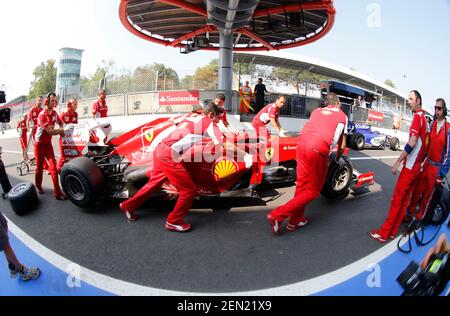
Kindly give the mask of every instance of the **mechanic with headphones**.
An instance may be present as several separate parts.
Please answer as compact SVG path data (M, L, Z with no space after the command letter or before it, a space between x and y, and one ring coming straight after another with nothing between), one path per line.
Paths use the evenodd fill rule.
M441 188L443 181L449 170L450 162L449 150L450 136L450 123L448 123L446 118L447 112L446 103L444 99L440 98L436 100L435 109L435 115L434 120L431 125L431 130L428 137L428 152L427 157L423 166L423 172L420 177L419 181L413 192L405 221L410 222L415 215L418 220L422 220L425 211L430 202L433 195L434 188ZM420 198L422 196L419 209L416 215L414 213Z
M57 135L64 135L65 132L73 129L73 125L66 126L68 127L56 129L55 126L57 124L61 127L63 124L57 113L54 109L57 105L56 93L49 93L44 103L46 108L39 114L38 120L38 124L35 139L36 139L34 151L36 160L35 182L36 187L40 194L44 194L42 187L44 158L48 160L49 166L49 170L52 178L54 189L54 195L57 200L65 200L67 199L60 189L59 180L56 168L56 162L52 142L52 136Z
M409 140L400 156L392 168L392 172L395 177L401 164L404 164L396 185L387 218L379 230L370 230L370 236L381 243L385 243L388 239L394 239L398 233L400 226L406 215L406 210L410 202L412 193L420 178L422 165L426 157L427 151L427 146L426 142L427 134L427 123L424 112L422 109L422 97L418 91L414 90L409 93L408 100L409 107L414 114L410 132Z
M67 104L67 109L65 112L61 113L60 117L63 124L63 126L67 126L71 124L78 124L78 113L76 112L78 104L77 98L73 97ZM60 135L59 142L61 156L59 160L57 165L57 169L58 173L60 173L62 168L67 161L67 158L64 152L63 143L63 136Z

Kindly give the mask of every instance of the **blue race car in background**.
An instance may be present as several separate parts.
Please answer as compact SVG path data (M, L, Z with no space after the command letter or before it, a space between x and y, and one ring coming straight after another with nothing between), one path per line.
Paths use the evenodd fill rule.
M387 147L394 151L398 151L400 148L400 141L398 138L383 134L377 131L372 131L371 125L365 123L361 123L349 122L349 129L347 139L347 146L356 150L362 150L366 148L384 149Z

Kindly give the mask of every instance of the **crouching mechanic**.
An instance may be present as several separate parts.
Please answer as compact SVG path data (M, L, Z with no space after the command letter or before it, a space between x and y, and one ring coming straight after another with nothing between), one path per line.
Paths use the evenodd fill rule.
M346 146L346 135L348 128L348 119L345 113L341 109L340 101L335 93L329 93L326 98L326 107L317 109L311 113L311 117L299 135L297 142L297 177L296 190L294 198L284 205L277 208L268 215L267 218L274 234L276 235L280 234L282 229L281 225L285 219L289 218L289 222L286 229L289 231L294 231L308 223L308 219L304 217L305 207L319 196L326 179L330 154L332 150L338 145L338 150L336 156L336 162L342 168L345 164L342 155Z
M45 158L49 164L49 169L54 188L54 195L57 200L65 200L67 199L60 189L59 180L56 168L56 162L52 142L52 136L57 135L64 135L65 132L73 129L73 125L70 125L64 128L55 129L56 123L61 127L63 123L54 109L57 103L56 97L56 93L50 93L48 97L45 101L45 109L39 114L38 121L38 125L35 138L36 140L34 150L36 161L35 181L36 187L40 194L45 194L42 188L43 174L43 167Z
M72 98L67 104L67 110L60 115L60 116L63 126L67 126L71 124L78 124L78 113L76 112L77 108L78 102L76 98ZM64 135L60 135L59 141L60 151L61 156L59 160L57 166L57 170L59 174L64 165L67 161L66 154L65 156L63 145L63 139Z
M413 121L410 130L410 135L409 140L402 153L392 168L392 172L394 176L397 174L399 166L403 163L403 167L396 185L387 217L385 221L379 230L374 230L370 231L370 236L381 243L385 243L388 238L394 239L398 233L400 226L406 215L406 210L411 200L411 195L421 174L421 167L427 152L426 140L427 132L427 122L422 107L422 97L418 91L412 90L408 97L408 103L411 110L414 114Z
M23 265L17 258L15 253L10 244L8 236L8 227L6 219L0 211L0 252L4 252L5 257L8 264L11 279L12 278L17 278L18 275L23 281L36 280L40 275L40 270L37 268L28 268Z
M158 145L154 151L154 156L153 167L149 182L131 198L120 204L121 209L129 220L134 222L137 218L135 214L136 209L143 203L150 198L153 193L160 189L164 182L167 180L178 190L178 199L173 210L169 215L166 222L165 227L168 231L185 232L191 230L191 225L187 223L183 220L191 208L194 199L197 193L197 188L191 177L184 166L180 157L196 143L200 141L205 137L210 137L216 146L221 144L223 136L217 125L223 116L223 109L215 104L211 104L207 109L205 114L200 114L194 117L188 117L182 122L178 126L173 132Z
M445 99L436 99L435 110L435 119L431 124L429 136L428 151L427 157L423 166L423 171L413 192L405 221L410 222L414 216L420 221L423 217L424 213L431 201L435 188L441 187L444 179L448 172L450 165L449 147L450 139L450 125L446 119L447 111ZM417 214L414 214L420 198L422 196Z

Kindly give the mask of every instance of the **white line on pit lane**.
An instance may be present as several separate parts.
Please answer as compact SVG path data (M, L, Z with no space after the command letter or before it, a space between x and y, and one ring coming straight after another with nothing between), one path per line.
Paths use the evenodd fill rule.
M350 157L350 160L353 161L357 161L374 160L393 159L398 159L399 156L383 156L381 157Z
M20 151L12 151L2 150L3 153L13 154L17 154L21 155L24 153ZM34 155L34 152L28 152L28 155ZM55 157L60 157L60 154L56 154L55 152Z

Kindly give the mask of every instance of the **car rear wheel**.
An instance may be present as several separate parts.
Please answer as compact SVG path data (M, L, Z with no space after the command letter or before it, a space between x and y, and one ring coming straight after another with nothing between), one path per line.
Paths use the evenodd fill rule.
M359 133L355 133L352 138L352 144L351 144L353 149L358 150L358 151L363 150L365 142L365 136Z
M400 148L400 142L398 138L396 137L392 137L390 141L390 149L394 151L398 151Z
M81 157L73 160L64 166L61 172L61 182L63 190L71 201L71 202L81 208L88 208L96 203L104 186L104 177L100 167L96 165L93 161L85 157Z
M325 183L321 193L325 197L331 199L342 198L346 197L349 193L349 188L351 184L353 173L353 169L351 163L346 156L342 158L346 161L346 165L342 168L339 168L339 166L334 160L334 154L330 165Z

